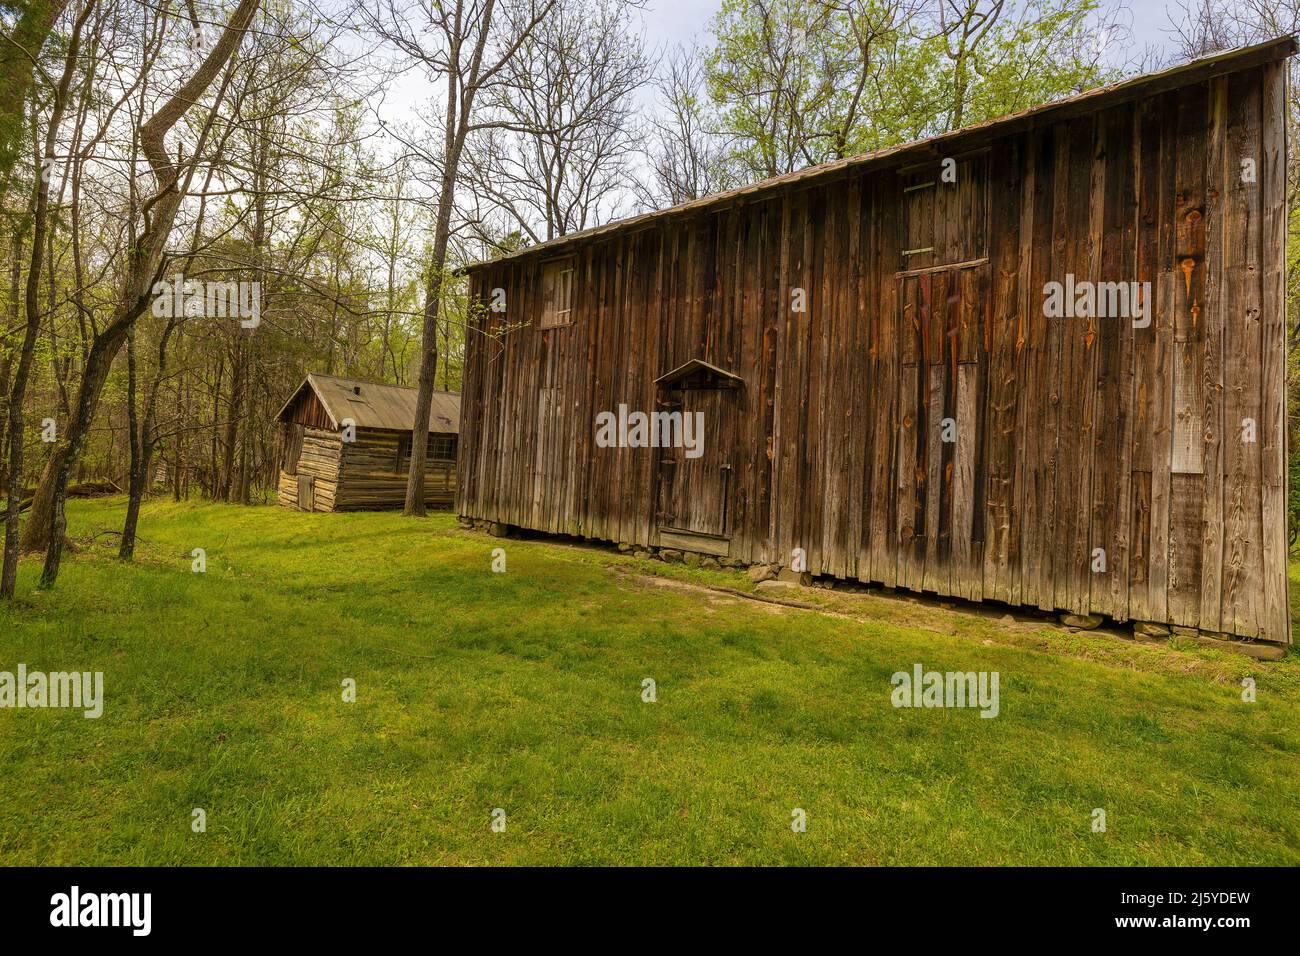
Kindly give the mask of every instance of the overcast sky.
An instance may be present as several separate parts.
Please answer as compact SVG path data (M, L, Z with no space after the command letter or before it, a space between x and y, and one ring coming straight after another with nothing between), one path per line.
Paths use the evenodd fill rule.
M708 25L721 5L721 0L646 0L646 6L640 16L647 44L652 50L667 51L677 44L708 43ZM1168 56L1171 47L1167 9L1176 9L1177 0L1101 0L1108 10L1118 5L1124 8L1123 19L1132 34L1129 42L1113 46L1106 56L1113 66L1133 68L1128 61L1137 58L1147 46ZM398 87L386 89L382 105L371 102L387 122L400 124L411 119L417 105L428 101L432 91L415 73L409 73ZM641 94L645 109L654 109L654 92L647 87Z
M643 16L646 34L651 46L684 44L707 39L707 25L721 5L721 0L649 0ZM1129 15L1136 48L1148 44L1167 50L1169 46L1167 8L1167 0L1128 0Z
M1122 8L1121 22L1130 35L1108 46L1105 55L1109 65L1131 73L1137 70L1137 62L1145 50L1166 59L1173 53L1167 9L1177 9L1178 0L1101 0L1106 9ZM646 6L639 16L648 48L662 54L678 44L707 44L709 40L708 26L721 5L721 0L645 0ZM381 98L366 96L371 108L392 128L410 128L418 111L423 112L431 101L441 107L441 99L417 71L411 71L395 84L385 86ZM640 94L641 108L648 113L656 109L656 94L648 85Z

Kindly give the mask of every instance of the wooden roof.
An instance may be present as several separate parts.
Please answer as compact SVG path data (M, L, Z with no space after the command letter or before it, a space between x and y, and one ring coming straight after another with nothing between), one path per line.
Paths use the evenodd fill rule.
M533 255L553 256L567 254L584 242L652 225L659 219L690 214L703 209L752 198L762 199L784 187L792 188L871 167L881 167L942 157L957 149L969 149L982 142L1045 122L1053 122L1175 89L1293 55L1297 49L1296 37L1288 35L1250 46L1225 51L1154 73L1146 74L956 130L803 169L668 208L650 212L562 236L501 256L465 265L456 271L467 272Z
M306 389L312 389L336 429L344 419L351 419L357 427L397 431L411 431L415 420L417 389L407 387L314 373L310 373L277 414L276 419L284 422L288 410ZM436 390L432 395L429 428L430 433L459 433L460 394Z
M655 384L666 387L670 387L683 379L700 372L716 377L731 386L741 386L745 383L742 377L698 358L693 358L685 363L655 379Z

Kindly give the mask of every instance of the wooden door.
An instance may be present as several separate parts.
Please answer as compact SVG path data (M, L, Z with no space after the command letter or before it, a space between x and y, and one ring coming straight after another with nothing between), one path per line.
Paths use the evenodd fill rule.
M709 388L671 391L659 404L660 411L681 412L682 432L684 436L688 416L691 421L691 437L699 443L697 451L678 445L659 448L659 486L657 524L658 528L726 538L730 533L734 503L733 439L737 394L734 390Z
M302 475L298 475L298 506L300 510L309 511L314 511L314 476Z

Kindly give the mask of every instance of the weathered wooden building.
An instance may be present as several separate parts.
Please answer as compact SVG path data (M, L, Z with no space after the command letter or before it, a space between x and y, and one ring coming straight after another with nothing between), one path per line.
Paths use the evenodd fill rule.
M417 389L310 373L277 414L283 430L277 501L283 506L309 511L378 510L404 506L417 399ZM432 398L426 461L426 504L433 507L451 507L455 494L460 395L436 391Z
M1286 565L1285 89L1290 37L1101 89L975 127L822 166L541 244L468 269L481 314L467 340L458 503L462 516L557 532L789 565L800 548L812 573L962 597L1171 624L1289 643ZM601 413L628 419L634 411L703 413L703 447L603 447Z

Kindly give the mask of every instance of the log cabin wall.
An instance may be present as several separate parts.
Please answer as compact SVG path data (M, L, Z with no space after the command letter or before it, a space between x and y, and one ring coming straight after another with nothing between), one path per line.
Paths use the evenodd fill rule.
M290 428L302 428L301 448L295 472L291 474L281 468L277 491L277 502L285 507L320 512L335 511L335 500L339 485L339 469L343 443L339 433L332 430L290 424ZM311 483L311 491L307 492L304 487L308 479Z
M342 443L341 479L335 504L335 510L364 510L401 507L405 504L408 460L398 461L399 441L410 438L408 433L358 428L355 442ZM426 462L425 502L428 507L450 508L454 502L455 488L455 462L428 458Z
M399 508L404 506L409 459L399 457L402 447L409 456L410 431L355 426L353 441L345 442L319 397L311 388L301 387L279 417L283 431L277 502L284 507L321 512ZM456 467L453 450L451 459L432 454L426 460L425 502L428 507L449 508L455 503ZM458 437L453 433L431 433L454 449Z
M1284 59L1237 60L1200 80L1162 83L1150 92L944 139L943 150L900 151L897 162L851 167L751 190L724 203L675 213L471 269L472 294L485 306L468 346L462 397L460 514L541 530L656 547L685 529L739 561L787 564L798 547L814 573L968 598L1166 623L1289 643L1286 567ZM622 404L634 410L706 410L705 453L692 462L658 449L596 447L596 415ZM1123 318L1047 318L1045 288L1070 276L1096 283L1150 283L1149 325ZM654 379L695 358L741 376L744 386L731 391L664 391ZM552 325L555 265L558 256L573 256L569 322ZM956 159L957 183L945 182L943 158ZM506 311L491 312L495 289L504 290ZM807 311L792 311L802 289Z
M334 429L328 413L316 395L305 390L291 405L282 418L281 463L277 485L277 504L296 509L327 512L333 510L337 488L341 439Z
M281 468L276 501L282 506L320 512L398 508L404 506L407 476L406 466L398 469L398 446L405 433L357 428L355 442L344 442L338 432L289 424L288 428L302 428L302 449L293 474ZM428 507L449 508L454 504L456 481L455 461L426 459L425 501ZM303 477L312 478L311 508L306 508L299 489Z

